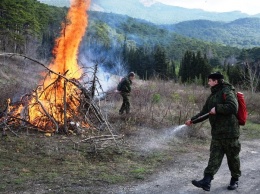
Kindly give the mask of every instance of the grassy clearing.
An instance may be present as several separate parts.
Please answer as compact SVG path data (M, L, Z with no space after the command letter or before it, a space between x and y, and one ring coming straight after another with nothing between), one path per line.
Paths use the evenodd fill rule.
M205 146L208 142L196 139L186 140L180 143L172 142L171 149L167 150L161 150L148 153L137 152L124 146L121 154L115 153L115 148L103 150L98 153L92 153L88 152L88 144L82 144L79 149L74 149L74 146L67 136L66 137L58 135L49 137L39 134L31 136L20 134L20 137L15 137L8 133L8 137L1 137L0 152L0 168L2 172L0 175L0 193L11 193L27 191L37 186L47 192L53 193L70 192L72 187L90 187L111 184L120 184L128 182L144 180L150 175L157 172L165 165L172 162L179 154L187 153L192 149Z
M172 159L166 156L167 153L153 153L149 155L144 155L124 148L122 154L115 153L113 149L98 153L89 153L83 150L87 150L87 145L81 145L80 149L75 150L72 143L67 139L59 136L45 137L40 135L34 136L28 136L12 137L10 134L6 137L2 137L0 148L0 168L2 172L0 175L0 192L5 193L26 191L37 185L44 188L46 190L50 189L54 192L59 191L63 188L70 188L76 185L85 187L94 185L122 183L144 179L161 165Z
M246 125L241 127L242 135L243 139L259 139L260 137L260 124L258 123L253 122L249 120L248 120L246 124Z
M165 166L169 165L180 155L208 148L209 145L210 129L208 122L195 125L193 129L184 137L179 141L172 141L168 143L168 149L162 149L145 153L137 149L144 142L135 142L136 137L140 136L140 128L146 128L146 132L154 130L159 131L171 126L177 126L182 124L201 109L209 93L209 89L193 85L185 86L169 82L162 82L157 80L149 82L137 82L133 90L133 94L131 100L132 107L130 116L118 116L118 110L121 104L121 97L117 94L112 94L106 100L101 102L101 107L105 110L105 114L117 134L124 134L126 143L121 145L122 153L119 155L115 146L96 153L89 152L89 145L82 143L79 147L75 147L69 136L56 135L47 137L39 133L27 136L22 132L18 133L20 137L16 137L9 131L7 137L1 137L0 146L0 167L1 171L0 178L0 193L11 193L35 190L43 190L43 193L75 193L75 188L80 187L94 187L98 188L100 185L121 184L129 182L146 180L150 175L155 173ZM250 96L246 96L248 101L250 114L250 119L245 126L241 128L243 138L260 138L259 123L256 122L259 114L255 108L260 102L257 96ZM132 144L127 143L130 138Z

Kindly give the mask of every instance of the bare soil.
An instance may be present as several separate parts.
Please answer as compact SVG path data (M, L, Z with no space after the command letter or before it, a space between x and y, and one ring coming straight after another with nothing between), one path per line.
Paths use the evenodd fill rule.
M203 171L207 164L209 153L208 148L206 148L181 155L169 165L158 170L158 173L152 175L148 180L125 185L116 186L111 189L111 193L115 193L122 194L126 193L137 194L168 194L172 193L185 194L191 194L208 193L200 189L195 187L191 184L191 180L196 179L202 179ZM218 194L237 193L259 194L260 192L260 144L260 140L252 140L248 141L242 141L242 150L240 155L241 159L241 165L242 175L239 181L239 188L234 191L226 190L230 180L230 173L227 164L226 158L224 158L221 168L215 176L212 184L210 193Z

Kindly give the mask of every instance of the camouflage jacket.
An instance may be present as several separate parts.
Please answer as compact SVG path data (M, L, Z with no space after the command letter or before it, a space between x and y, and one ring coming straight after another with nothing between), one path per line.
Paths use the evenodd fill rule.
M128 77L124 77L122 81L122 83L121 90L119 90L123 93L130 93L131 92L131 88L132 82Z
M201 122L208 118L211 125L211 131L212 139L238 138L240 134L239 129L239 125L238 120L236 116L238 109L238 103L234 87L228 83L224 82L224 83L216 85L211 88L211 95L207 99L205 104L202 109L200 113L190 119L192 120L198 118L198 117L207 113L215 106L216 114L211 114L208 116L193 122L196 123ZM224 95L226 96L224 100Z

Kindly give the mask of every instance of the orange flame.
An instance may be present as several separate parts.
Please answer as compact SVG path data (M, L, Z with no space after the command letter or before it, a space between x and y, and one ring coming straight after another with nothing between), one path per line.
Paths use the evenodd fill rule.
M54 62L49 67L54 71L63 74L69 69L69 73L73 73L73 77L77 79L81 76L81 72L79 72L79 68L77 63L77 59L78 49L81 41L85 33L88 23L88 19L87 10L90 4L90 0L71 0L71 6L68 13L67 18L70 24L63 24L63 28L61 32L61 36L56 40L56 46L53 52L56 56Z
M56 45L53 51L55 58L52 62L49 67L53 71L62 75L66 75L67 78L73 78L78 79L81 77L82 73L78 64L77 59L79 47L88 25L88 18L87 11L90 5L90 0L71 0L71 6L68 12L67 17L67 22L62 24L62 29L60 37L56 39ZM39 118L44 111L41 107L42 105L46 111L51 111L49 114L54 117L57 122L62 123L61 112L64 102L64 80L62 79L54 85L55 90L47 88L60 78L58 75L52 75L47 78L49 79L44 80L44 84L43 87L45 91L37 100L33 99L32 105L29 109L29 113L30 121L34 121L35 119ZM75 91L70 86L70 89L67 89L67 98ZM41 105L34 106L34 103L38 101ZM74 105L75 108L77 105Z

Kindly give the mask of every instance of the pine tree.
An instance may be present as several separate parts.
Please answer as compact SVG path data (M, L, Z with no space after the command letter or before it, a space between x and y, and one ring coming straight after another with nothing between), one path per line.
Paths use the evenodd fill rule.
M183 58L181 62L179 74L179 77L181 77L181 81L184 83L189 81L187 80L190 80L191 76L192 69L191 71L192 65L192 52L190 51L186 51Z
M201 79L201 81L200 82L205 85L207 80L207 76L209 75L211 71L211 67L205 55L204 58L202 56L200 51L196 52L198 53L196 55L195 53L190 51L186 51L183 58L181 63L179 75L181 78L181 80L183 83L188 82L192 82L196 80Z
M166 57L166 53L164 49L159 45L158 44L155 48L154 59L154 63L156 75L157 73L161 79L167 79L167 72L168 66Z

